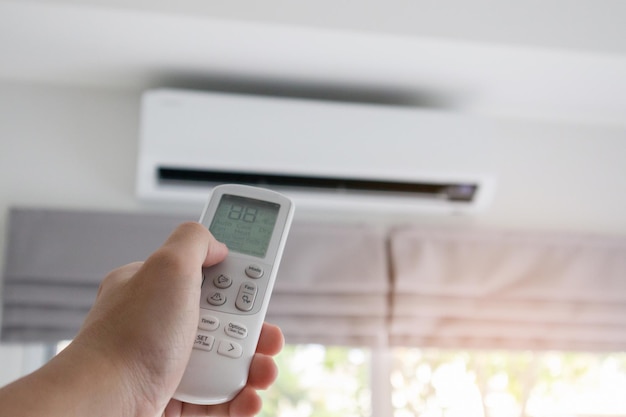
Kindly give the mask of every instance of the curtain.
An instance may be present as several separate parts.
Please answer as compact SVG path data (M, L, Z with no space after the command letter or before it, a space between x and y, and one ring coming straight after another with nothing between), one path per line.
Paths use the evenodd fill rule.
M285 334L287 343L314 343L352 345L379 345L386 342L386 322L388 315L388 303L389 285L386 257L386 235L384 230L363 225L354 226L321 224L303 224L295 223L290 233L268 311L267 319L281 326Z
M599 350L626 350L626 239L619 237L513 231L437 229L416 226L388 229L369 224L293 223L266 319L282 327L287 342L369 346L381 345L452 348ZM180 216L139 213L115 213L28 209L14 209L10 212L7 251L3 280L2 340L50 342L74 337L94 299L100 281L110 270L132 261L143 260L162 243L178 223L191 219Z
M100 282L110 270L130 262L143 260L164 241L178 223L188 219L170 216L99 212L65 211L30 209L14 209L9 212L9 226L2 293L3 305L1 337L3 341L34 342L52 342L73 338L94 300Z
M178 224L191 219L184 217L142 213L114 213L27 209L12 209L9 215L9 228L3 287L2 341L53 342L74 337L95 298L100 281L112 269L130 262L144 259L161 244ZM384 234L377 229L363 226L313 225L294 223L273 293L267 320L281 326L289 343L308 342L331 344L378 344L388 315L387 304L388 288Z
M517 232L438 230L406 228L392 232L390 250L394 278L390 336L392 345L477 348L591 350L623 350L626 346L626 239L615 237Z

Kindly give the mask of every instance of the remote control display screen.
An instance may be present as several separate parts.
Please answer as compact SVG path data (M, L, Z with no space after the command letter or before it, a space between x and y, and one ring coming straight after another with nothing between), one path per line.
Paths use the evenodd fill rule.
M279 212L280 205L275 203L233 195L225 194L220 201L209 229L216 239L226 244L229 250L261 258L265 257Z

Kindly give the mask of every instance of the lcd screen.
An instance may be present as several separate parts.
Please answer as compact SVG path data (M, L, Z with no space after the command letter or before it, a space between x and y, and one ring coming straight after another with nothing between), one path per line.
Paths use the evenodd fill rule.
M226 244L229 250L261 258L265 257L273 232L280 208L279 204L235 195L225 194L221 198L209 229L216 239Z

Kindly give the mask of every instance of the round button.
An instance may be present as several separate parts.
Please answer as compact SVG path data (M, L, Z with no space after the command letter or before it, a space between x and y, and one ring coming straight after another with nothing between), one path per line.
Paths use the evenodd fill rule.
M207 298L207 302L213 305L217 306L222 305L226 302L226 298L224 294L218 291L214 291L209 294Z
M250 277L251 278L255 278L255 279L259 278L263 276L264 272L263 268L261 266L254 264L250 264L245 270L246 275Z
M232 284L232 280L229 276L224 274L220 274L214 278L213 282L215 286L221 289L229 288Z

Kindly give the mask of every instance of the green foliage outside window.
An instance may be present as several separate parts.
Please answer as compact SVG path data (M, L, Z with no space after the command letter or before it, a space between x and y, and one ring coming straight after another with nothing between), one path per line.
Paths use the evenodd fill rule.
M368 350L360 348L326 347L319 345L287 345L276 358L279 371L279 378L269 390L262 393L264 404L260 417L363 417L371 415L371 401L369 377L370 357Z

